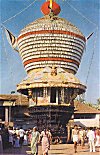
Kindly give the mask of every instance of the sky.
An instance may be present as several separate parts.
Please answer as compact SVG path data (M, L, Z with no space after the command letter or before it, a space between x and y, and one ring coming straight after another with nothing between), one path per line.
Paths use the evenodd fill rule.
M76 75L80 80L81 82L87 86L87 89L85 94L85 98L86 102L92 103L94 104L96 103L98 98L100 98L100 60L99 62L100 56L100 47L99 28L100 5L99 0L64 0L66 1L61 0L57 0L57 2L60 6L61 8L61 12L59 16L66 19L72 23L79 28L84 35L86 37L93 32L94 32L90 39L87 41L86 45L86 49L84 52L79 69ZM0 0L1 6L1 10L0 14L1 18L0 42L0 94L10 94L12 90L13 92L14 90L17 94L16 85L19 84L26 76L27 75L25 71L20 57L18 53L14 51L10 45L9 44L6 38L3 27L5 27L9 30L17 37L19 34L22 28L23 28L28 24L32 22L38 18L42 17L43 15L40 10L41 5L46 1L44 0L31 0ZM22 10L31 4L33 2L35 2L31 6L21 13L18 13Z

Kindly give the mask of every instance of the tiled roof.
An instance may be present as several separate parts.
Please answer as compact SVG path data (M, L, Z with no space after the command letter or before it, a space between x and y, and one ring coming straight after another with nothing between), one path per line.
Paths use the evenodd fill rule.
M27 96L23 95L15 95L9 94L11 95L5 94L1 94L0 97L0 101L15 101L15 105L21 105L25 106L23 105L28 105L28 100Z
M74 102L75 112L74 111L75 114L84 113L96 114L100 114L100 110L95 109L95 108L88 105L84 103L78 102L80 101L76 101Z

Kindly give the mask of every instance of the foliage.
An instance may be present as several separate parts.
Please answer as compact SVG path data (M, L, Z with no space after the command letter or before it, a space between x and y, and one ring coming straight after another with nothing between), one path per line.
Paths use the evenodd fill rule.
M100 98L98 99L97 100L97 104L100 105Z

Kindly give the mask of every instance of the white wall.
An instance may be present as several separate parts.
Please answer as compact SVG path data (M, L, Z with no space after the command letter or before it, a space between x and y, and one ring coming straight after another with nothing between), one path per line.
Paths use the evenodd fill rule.
M80 125L78 124L82 125L82 124L87 127L100 127L100 114L96 114L96 117L92 119L74 119L74 124L77 124Z

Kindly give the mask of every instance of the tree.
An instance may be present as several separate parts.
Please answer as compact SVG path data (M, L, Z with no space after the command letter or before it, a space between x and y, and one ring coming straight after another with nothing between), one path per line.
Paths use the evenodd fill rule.
M100 111L100 98L98 99L97 100L97 107Z
M98 99L97 100L97 104L100 105L100 98Z

